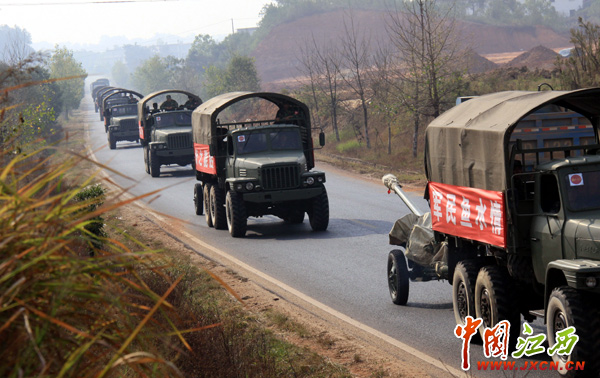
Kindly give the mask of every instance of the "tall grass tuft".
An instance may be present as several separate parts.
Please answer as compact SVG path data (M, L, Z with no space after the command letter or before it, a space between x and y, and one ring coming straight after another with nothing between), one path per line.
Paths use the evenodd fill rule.
M75 185L68 185L65 178L81 159L73 158L61 163L54 163L45 156L43 149L28 155L0 156L4 163L0 172L0 346L0 377L52 376L57 377L93 377L133 375L180 376L177 368L148 347L169 332L181 334L173 325L171 307L166 299L176 286L177 280L171 280L164 293L156 294L141 279L135 270L144 269L162 274L148 257L148 252L137 252L116 241L107 239L98 227L99 216L119 204L99 206L102 198L97 189L83 189L92 181L91 177ZM147 327L157 313L165 322ZM89 257L90 247L94 252L94 257Z

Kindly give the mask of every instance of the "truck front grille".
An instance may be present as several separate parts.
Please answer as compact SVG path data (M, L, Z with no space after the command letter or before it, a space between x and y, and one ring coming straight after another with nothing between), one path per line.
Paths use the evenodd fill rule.
M179 133L177 134L172 134L168 135L167 142L169 149L178 149L191 148L192 146L191 133Z
M120 125L123 130L131 131L132 130L138 130L138 124L136 120L134 119L125 119L120 122Z
M264 190L275 190L296 188L300 185L299 170L299 165L291 165L289 166L279 166L262 168L262 182Z

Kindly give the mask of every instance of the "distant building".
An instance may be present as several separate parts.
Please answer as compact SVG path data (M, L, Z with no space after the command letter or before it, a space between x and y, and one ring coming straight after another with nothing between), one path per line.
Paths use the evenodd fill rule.
M574 16L575 12L583 7L585 3L589 2L585 0L549 0L556 10L559 13L566 16Z
M246 28L238 28L237 31L239 33L246 33L251 35L259 28L257 27L250 27Z

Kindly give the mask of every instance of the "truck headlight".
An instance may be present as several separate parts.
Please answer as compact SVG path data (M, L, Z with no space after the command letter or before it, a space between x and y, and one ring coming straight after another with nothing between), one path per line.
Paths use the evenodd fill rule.
M323 183L324 179L323 176L319 176L317 179L317 180L319 183Z
M245 185L246 190L251 191L254 189L254 184L251 182L247 182Z
M309 185L313 185L315 181L315 179L311 176L312 177L309 177L306 179L306 183Z
M586 286L590 288L595 288L597 285L597 281L596 277L587 277L585 281Z

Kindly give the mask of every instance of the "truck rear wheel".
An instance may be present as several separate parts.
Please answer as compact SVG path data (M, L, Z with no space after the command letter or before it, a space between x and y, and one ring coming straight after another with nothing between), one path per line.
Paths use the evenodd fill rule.
M211 216L213 224L216 229L226 229L227 225L226 214L224 203L223 192L215 185L211 185L210 192L210 208Z
M552 355L553 360L559 364L558 372L562 375L569 377L592 376L592 372L597 373L600 368L600 334L597 305L588 308L588 303L595 303L594 299L587 301L583 298L585 294L567 286L563 286L554 289L550 295L548 302L546 324L547 324L548 350L556 344L556 333L572 326L576 328L575 334L579 336L579 340L568 357L557 354ZM567 362L575 368L575 363L585 361L585 370L566 370Z
M323 188L323 192L318 196L312 199L311 208L309 212L309 220L311 227L314 231L324 231L327 229L329 221L329 212L328 197L325 188Z
M196 215L202 215L203 213L204 202L203 197L203 189L201 184L197 182L194 186L194 198L193 196L195 211Z
M149 156L148 161L150 173L152 177L159 177L160 175L160 162L159 158L154 151L149 151Z
M210 199L211 195L211 189L212 185L208 183L204 183L203 186L203 196L205 212L205 216L206 222L208 227L214 227L212 215Z
M476 319L475 302L475 291L476 281L480 266L476 261L464 260L458 263L455 268L452 282L453 290L453 309L456 323L461 326L465 326L465 319L468 315Z
M409 273L405 256L403 250L396 249L391 251L388 256L387 271L388 283L390 295L394 304L399 305L406 305L409 293Z
M484 332L485 328L492 328L502 321L509 321L510 325L509 344L509 350L514 350L521 330L520 317L517 301L510 278L507 272L498 266L493 265L481 268L476 278L475 291L475 309L476 317L483 319L483 323L479 328L480 337L484 340Z
M242 198L234 191L231 190L227 192L226 199L226 212L227 226L230 234L234 237L241 237L245 236L247 228L247 215L245 205Z

